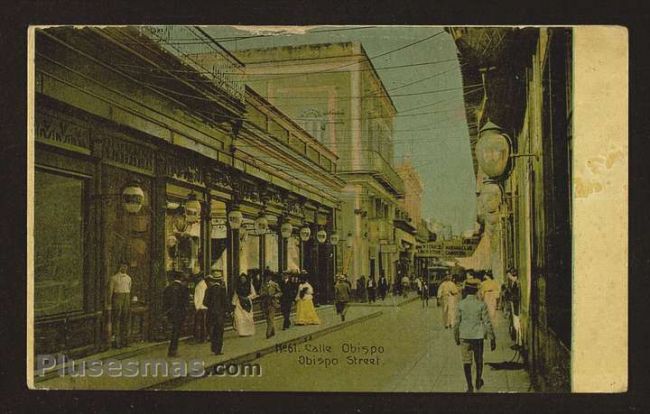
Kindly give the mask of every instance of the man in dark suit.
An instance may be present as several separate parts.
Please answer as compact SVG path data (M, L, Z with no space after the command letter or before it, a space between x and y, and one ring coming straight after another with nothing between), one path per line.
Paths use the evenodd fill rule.
M208 286L204 299L203 305L207 307L207 314L208 324L211 341L211 351L216 355L223 355L223 337L225 326L225 322L227 317L230 312L231 306L228 300L227 290L224 283L222 273L218 270L214 270L212 275L207 278Z
M283 325L283 331L289 328L291 324L290 321L290 315L293 303L295 298L294 287L290 277L287 272L283 272L282 279L279 284L282 295L280 298L280 306L282 314L284 318Z
M173 281L165 288L163 295L163 307L164 313L168 320L171 326L171 334L168 352L169 357L177 357L178 343L181 328L185 319L188 305L190 301L190 295L189 290L186 285L187 278L181 272L172 272Z

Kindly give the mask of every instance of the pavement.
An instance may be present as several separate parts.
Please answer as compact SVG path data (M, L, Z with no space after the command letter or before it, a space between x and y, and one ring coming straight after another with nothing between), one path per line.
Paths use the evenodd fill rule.
M366 305L357 303L349 308L345 322L341 322L332 306L316 308L323 324L311 326L295 326L285 331L279 329L275 337L267 340L264 335L265 323L257 323L255 336L239 338L233 330L225 334L224 355L216 356L210 352L209 343L199 344L182 343L179 348L180 358L166 358L167 342L142 345L125 350L114 350L76 361L78 373L81 361L113 361L123 365L138 364L141 370L132 376L100 375L55 376L35 384L38 389L117 390L159 389L225 391L426 392L464 392L466 388L459 348L454 342L452 330L442 327L441 310L434 300L429 301L429 307L422 307L422 303L414 296L390 305ZM486 346L482 393L532 392L528 375L507 333L505 321L498 312L496 329L497 349L493 352ZM180 367L184 375L174 376L174 372L142 375L144 361L162 361L173 370ZM209 375L196 376L188 375L188 366L197 360ZM226 375L214 375L214 367L232 367L236 370ZM277 319L276 328L281 325Z
M429 307L422 308L420 301L412 301L398 307L387 307L382 309L382 315L297 345L292 352L275 351L253 361L258 367L261 375L211 376L187 382L175 388L179 390L223 391L348 392L452 392L464 393L466 388L459 348L454 342L452 329L444 329L441 320L441 310L432 300ZM529 377L515 351L511 349L512 343L506 331L505 320L498 314L499 321L496 330L497 348L494 352L485 350L483 378L486 383L479 393L531 392ZM350 314L373 307L354 306L349 310Z
M276 335L269 339L265 338L266 322L261 320L256 323L256 335L248 337L239 337L234 330L228 329L224 335L224 354L217 356L211 352L209 343L193 344L187 337L179 343L179 357L167 358L168 341L155 343L143 343L132 345L125 349L114 349L69 362L65 366L72 369L63 375L60 364L43 378L36 376L34 387L38 389L69 390L118 390L163 389L177 386L194 378L189 375L174 378L173 369L178 368L187 374L192 361L200 361L206 371L217 364L228 364L257 359L281 346L299 342L310 341L320 336L381 315L381 311L370 307L349 312L345 322L341 322L332 305L315 308L321 320L321 325L299 326L292 325L289 330L282 330L282 316L276 317ZM120 375L111 374L109 364L118 365L123 368ZM91 365L101 363L103 367L102 372L92 371ZM155 365L162 361L167 363L168 373L159 366ZM156 372L156 375L141 375L146 369L148 373ZM144 361L150 361L150 365L144 368Z
M419 299L419 297L416 293L410 292L406 297L399 295L394 295L390 293L382 301L379 297L375 302L349 302L349 306L379 307L390 306L390 307L397 306L401 306L407 303L415 301ZM435 299L433 299L434 305L435 303Z

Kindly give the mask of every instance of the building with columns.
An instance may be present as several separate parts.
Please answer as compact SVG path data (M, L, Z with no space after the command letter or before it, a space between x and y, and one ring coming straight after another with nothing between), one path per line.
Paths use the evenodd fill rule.
M395 106L360 42L299 45L295 46L241 50L233 53L246 64L246 77L248 85L301 126L337 156L337 174L345 183L340 195L341 202L336 219L340 239L337 270L348 274L353 283L360 276L379 276L383 273L390 281L396 276L400 250L395 237L394 217L399 206L399 200L405 194L403 181L394 169L392 135Z
M231 296L239 273L255 274L268 269L304 268L311 272L317 303L332 302L336 247L328 241L335 228L340 193L345 183L336 175L338 155L243 82L244 64L203 34L200 28L180 26L53 28L35 30L33 155L34 271L29 277L33 290L33 345L35 354L62 353L74 357L104 350L111 346L110 301L107 282L125 261L132 279L129 342L165 340L162 293L172 272L186 273L192 280L217 268L223 271ZM189 39L211 56L211 63L191 59L175 39ZM190 334L193 312L189 312L182 335Z

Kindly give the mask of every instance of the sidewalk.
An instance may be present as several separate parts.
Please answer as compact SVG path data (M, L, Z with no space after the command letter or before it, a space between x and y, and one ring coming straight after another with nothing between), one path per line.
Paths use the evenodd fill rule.
M383 301L379 297L374 303L366 302L349 302L348 305L351 306L378 307L390 307L401 306L405 304L419 299L419 297L416 293L410 292L407 297L399 296L395 296L389 293ZM429 304L435 306L435 298L430 300Z
M402 372L396 375L397 380L388 386L388 390L395 392L432 392L464 392L466 384L460 359L460 351L453 339L453 329L443 329L438 307L436 311L436 322L431 334L427 349L418 361L404 368ZM529 376L523 365L523 359L513 347L513 342L510 338L502 312L497 311L495 332L497 347L495 351L490 351L488 340L485 344L483 376L486 385L478 392L484 393L535 392L531 387ZM473 366L473 379L475 379L475 366Z
M276 318L276 335L269 339L265 338L265 321L256 322L256 335L249 337L238 337L232 328L224 334L224 354L218 356L210 352L210 343L192 344L185 340L179 344L179 357L167 358L167 342L151 343L133 346L126 350L112 350L75 361L75 372L79 372L83 362L116 360L122 366L140 367L134 376L129 376L128 371L122 375L112 376L106 374L106 365L102 376L91 376L90 370L83 375L72 376L68 375L61 376L57 373L54 377L39 381L39 377L35 377L35 389L126 390L168 388L194 378L188 377L175 378L170 374L165 376L162 371L156 375L140 375L144 369L140 366L142 361L167 361L171 367L188 364L193 360L201 360L206 370L217 364L250 361L275 350L276 345L308 341L317 337L381 315L381 311L369 308L359 308L349 311L345 322L341 322L333 306L321 306L317 311L321 320L321 325L303 326L293 326L286 331L282 331L282 316Z

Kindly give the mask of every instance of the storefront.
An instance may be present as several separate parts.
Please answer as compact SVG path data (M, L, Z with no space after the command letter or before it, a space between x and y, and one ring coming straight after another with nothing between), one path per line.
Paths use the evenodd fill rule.
M227 124L198 122L192 108L144 87L122 72L119 64L140 58L117 50L121 36L136 36L127 29L87 30L57 29L37 38L34 193L34 353L63 352L72 357L108 349L113 339L108 281L124 261L132 279L129 342L163 340L168 338L162 310L162 293L173 271L189 275L191 292L198 277L214 270L223 270L229 292L233 293L235 277L243 272L252 277L258 291L265 272L306 269L318 294L317 304L333 301L335 247L329 242L335 228L334 211L342 182L335 176L336 156L247 88L246 104L276 124L273 134L263 127L226 118ZM284 163L284 168L260 167L265 160ZM183 335L190 334L193 312L189 312ZM233 155L234 136L243 148ZM217 114L222 103L214 100L211 107ZM291 141L277 141L280 133ZM112 61L105 59L111 49ZM254 150L260 154L248 156Z

